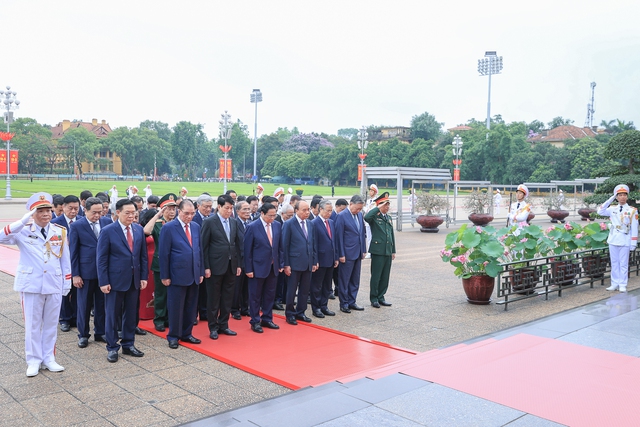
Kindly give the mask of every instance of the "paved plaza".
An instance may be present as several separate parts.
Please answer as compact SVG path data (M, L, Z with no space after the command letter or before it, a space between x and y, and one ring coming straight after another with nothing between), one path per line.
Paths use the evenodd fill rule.
M291 393L288 389L183 347L176 350L169 349L165 340L150 334L136 337L136 347L145 352L144 358L121 357L117 364L107 363L105 346L91 341L86 349L77 348L77 329L58 334L57 361L67 369L62 374L43 371L33 379L25 376L23 320L18 294L12 290L13 277L0 272L0 403L3 409L0 425L21 426L51 425L116 426L171 426L194 421ZM396 232L398 253L391 272L391 281L387 299L393 307L373 309L368 302L369 259L364 261L358 304L365 306L365 312L339 313L337 300L330 301L330 309L338 312L334 318L312 319L315 324L420 352L448 346L490 334L499 335L502 331L611 297L601 285L592 289L586 286L568 289L561 298L552 295L547 302L541 297L510 304L508 312L500 305L476 306L466 302L460 279L453 276L453 267L440 261L439 254L447 232L456 229L442 227L438 234L421 233L418 227L405 224L402 232ZM0 203L0 227L18 218L24 213L24 203ZM629 291L639 289L640 280L634 276L629 283ZM427 394L432 399L448 399L446 392ZM550 223L542 213L533 221L546 226ZM230 321L230 327L247 319ZM291 327L280 320L281 328ZM295 425L282 419L282 425ZM259 351L258 347L245 351ZM402 406L402 401L393 404Z

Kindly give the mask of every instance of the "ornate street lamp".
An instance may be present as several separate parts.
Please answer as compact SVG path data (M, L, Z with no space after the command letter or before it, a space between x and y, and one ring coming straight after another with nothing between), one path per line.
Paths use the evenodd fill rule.
M10 125L14 120L12 111L19 108L20 101L16 99L16 92L11 90L10 86L6 86L6 91L0 90L0 99L3 104L2 108L5 110L4 115L4 120L7 126L7 134L2 135L2 139L6 141L7 159L6 195L4 200L11 200L12 198L11 194L10 173L10 140L14 135L10 133Z
M461 137L457 133L453 140L453 154L456 158L453 160L454 168L454 181L460 181L460 166L463 160L459 158L461 155L463 142Z
M503 67L503 60L502 56L498 57L495 51L486 51L484 59L478 59L478 71L481 76L489 75L488 86L488 93L487 116L486 125L488 131L490 128L490 109L491 87L491 75L500 73ZM487 137L488 139L488 132Z
M227 188L227 178L228 170L227 155L231 148L231 146L228 146L228 139L230 138L233 125L231 121L231 117L225 109L225 113L220 115L222 119L219 121L220 137L222 139L224 139L224 146L218 146L223 151L224 155L224 166L221 170L221 173L224 173L224 191L226 194Z
M255 103L254 140L254 150L253 169L253 173L252 180L257 181L257 111L258 103L262 101L262 94L260 89L253 89L253 93L251 93L250 98L250 103Z
M368 145L368 139L367 141L368 133L364 126L357 132L358 144L358 148L362 151L359 155L360 161L361 188L361 194L365 196L364 179L364 170L365 166L364 161L367 156L364 152Z

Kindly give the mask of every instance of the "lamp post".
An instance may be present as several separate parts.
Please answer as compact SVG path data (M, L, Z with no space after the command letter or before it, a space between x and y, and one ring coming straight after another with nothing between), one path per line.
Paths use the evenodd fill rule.
M459 158L461 155L463 142L461 137L457 133L453 140L453 154L456 158L453 160L454 168L454 181L460 181L460 166L463 161Z
M258 103L262 101L262 94L260 89L253 89L253 93L250 94L250 102L255 104L255 110L254 133L254 150L253 169L253 173L252 180L257 181L257 111Z
M7 147L6 146L7 154L7 166L6 191L5 200L12 200L11 192L10 173L10 142L12 135L10 135L10 124L14 121L12 111L19 108L20 101L16 99L16 92L11 90L10 86L6 86L6 91L0 90L0 99L2 99L4 114L4 120L7 126L7 134L11 136L6 139Z
M361 151L361 154L359 154L360 161L361 177L361 194L363 195L365 194L364 181L364 167L365 169L364 161L367 156L364 152L368 145L367 136L368 138L368 133L364 126L357 132L358 143L358 147Z
M227 146L229 137L230 138L233 125L230 120L232 116L225 110L224 114L220 114L222 119L219 121L220 137L225 140L224 147L220 146L220 147L224 154L224 166L221 170L221 173L224 172L224 191L226 194L227 188L227 155L231 147Z
M486 126L488 131L490 128L490 110L491 88L491 75L496 74L500 74L503 67L503 60L502 56L498 57L495 51L486 51L484 59L478 59L478 71L481 76L489 75L488 86L488 93L487 116ZM487 137L488 139L488 132Z

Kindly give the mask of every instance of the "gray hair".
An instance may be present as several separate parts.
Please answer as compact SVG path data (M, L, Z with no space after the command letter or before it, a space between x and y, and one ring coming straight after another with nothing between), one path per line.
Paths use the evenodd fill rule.
M332 202L329 200L324 199L319 202L319 207L321 210L325 210L325 208L327 205L332 206Z
M282 206L281 214L288 214L289 212L293 212L294 208L292 205L288 204Z
M250 204L243 200L244 201L238 201L235 205L236 210L239 211L245 206L243 205L248 205Z
M202 194L197 198L196 203L199 205L204 202L214 202L214 200L212 196L206 194Z
M359 195L355 195L351 197L350 204L364 204L364 202L363 198Z

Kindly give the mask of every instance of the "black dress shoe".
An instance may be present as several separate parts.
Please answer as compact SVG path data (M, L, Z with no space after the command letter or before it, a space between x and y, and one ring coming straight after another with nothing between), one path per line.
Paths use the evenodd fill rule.
M315 310L312 312L313 316L320 318L324 318L325 316L322 312L321 310Z
M158 324L154 325L156 331L160 332L164 332L166 329L164 325L156 325Z
M334 294L332 293L330 293L328 297L328 299L335 300L336 298Z
M260 324L252 324L251 327L252 331L256 332L257 333L263 333L263 330Z
M116 351L109 351L107 356L107 360L111 363L114 363L118 361L118 352Z
M211 331L209 336L210 336L211 339L216 340L218 339L218 332L216 331Z
M135 330L135 334L138 335L146 335L147 333L148 332L138 327L136 327Z
M283 311L284 311L285 308L284 307L281 303L274 303L273 308L274 310Z
M187 342L193 344L200 344L201 342L201 340L191 335L191 336L180 338L180 341Z
M365 308L356 304L351 304L353 305L349 305L349 308L353 310L359 311L363 311L364 309Z
M388 307L393 305L391 304L393 303L389 303L385 301L381 301L378 303L382 306Z
M260 325L267 328L272 329L279 329L279 326L273 322L271 321L261 321Z
M297 325L298 323L296 319L294 318L287 318L286 321L288 324L293 325Z
M351 313L351 310L347 307L341 307L340 310L341 312L346 313Z
M321 312L326 316L335 316L335 312L332 311L328 309L321 309Z
M106 343L106 339L105 335L95 335L94 337L94 341L98 342L102 342Z
M144 353L136 348L135 346L133 346L126 348L122 347L122 353L125 355L129 355L135 357L143 357Z
M168 342L169 348L173 349L177 349L179 346L178 340L171 340Z
M297 315L296 318L298 320L303 321L307 323L311 323L312 321L312 319L303 314L304 315Z
M70 324L66 322L62 322L61 324L60 322L60 330L63 332L69 332L71 328L71 326Z
M196 318L193 323L194 326L198 324L199 323L197 318Z
M88 338L86 337L80 337L78 341L78 347L81 348L86 348L88 345Z
M236 336L237 334L238 333L228 328L224 329L222 329L218 330L218 333L230 336Z
M380 304L376 301L375 301L371 303L371 306L375 308L380 308Z
M243 316L249 317L250 315L249 311L247 310L242 310L240 314Z
M237 320L241 320L242 317L240 313L233 313L232 316L233 319Z

